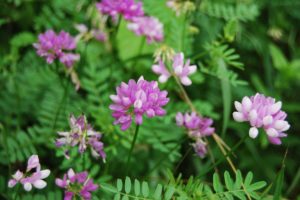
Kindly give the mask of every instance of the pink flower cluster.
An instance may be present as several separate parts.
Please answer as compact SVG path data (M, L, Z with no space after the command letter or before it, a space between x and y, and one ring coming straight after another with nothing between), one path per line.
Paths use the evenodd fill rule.
M188 132L188 136L192 139L195 140L195 143L191 145L193 146L195 151L199 157L203 158L206 154L207 152L206 147L206 143L201 139L204 137L209 136L213 134L215 130L216 129L210 126L213 124L213 120L209 118L205 118L197 115L197 113L193 112L191 114L187 113L183 114L179 112L176 116L176 122L178 126L182 126L186 128Z
M173 61L172 65L172 69L171 72L169 71L161 59L160 59L158 64L153 65L152 68L153 72L159 75L159 82L163 83L167 81L172 74L176 75L180 80L182 84L187 86L192 84L192 82L188 76L196 72L197 68L196 65L190 65L190 60L188 59L185 64L184 61L184 55L181 51L181 53L175 54L172 60Z
M79 54L70 53L66 51L70 51L76 49L76 44L74 38L70 36L70 34L66 32L62 31L58 34L56 34L53 30L49 30L44 33L39 35L38 39L38 43L34 43L33 45L37 50L37 54L42 57L46 59L47 63L53 63L54 60L57 59L67 67L72 67L75 61L77 61L81 58Z
M283 132L287 131L290 127L289 123L285 120L287 116L285 112L281 110L282 105L281 101L276 102L274 98L269 97L265 97L264 95L257 93L256 95L249 97L244 97L241 102L235 101L235 107L237 111L233 113L233 117L235 121L242 122L247 121L250 123L251 127L249 131L249 136L252 138L256 138L259 132L257 128L263 128L268 136L269 143L280 145L281 143L281 137L286 137L287 135Z
M60 187L65 189L65 193L64 200L72 200L72 198L78 196L82 199L86 200L90 200L91 198L91 192L97 190L98 186L99 185L94 184L92 179L88 179L88 173L84 171L76 174L73 170L74 169L69 169L67 173L68 174L64 174L63 179L56 178L56 185Z
M93 130L90 124L87 123L86 116L82 115L77 118L74 117L74 115L71 115L69 120L71 129L69 132L58 132L58 136L62 136L56 140L56 146L59 147L65 146L69 146L73 147L74 146L79 145L79 152L82 153L86 150L89 145L91 148L92 155L97 158L102 157L104 161L106 157L106 155L104 151L104 146L102 142L100 141L101 137L101 133L98 132ZM68 153L68 151L64 151L67 158L69 158Z
M105 14L110 15L114 20L118 20L117 19L118 14L120 14L127 20L131 20L136 17L139 17L144 15L144 13L141 2L135 3L135 1L133 0L102 0L101 2L96 4L97 9L102 13Z
M128 24L128 29L134 32L137 36L141 36L144 35L147 39L147 43L157 42L161 42L162 41L164 37L163 30L163 25L157 18L150 16L146 16L142 17L134 18L131 23Z
M141 76L138 81L133 80L129 80L128 84L122 82L120 86L116 90L117 94L109 96L113 102L109 108L113 111L112 115L115 119L114 124L120 124L123 131L129 128L132 122L133 117L135 117L135 124L141 124L143 119L143 115L146 114L146 116L151 118L155 116L162 116L166 113L162 106L164 106L168 103L169 99L167 96L167 91L161 91L158 87L158 83L155 81L148 82Z
M116 21L119 14L123 16L125 20L129 21L128 28L129 30L133 31L136 35L141 36L145 36L148 43L156 42L160 42L164 39L163 30L163 25L157 18L150 16L145 16L143 11L142 2L135 3L135 0L104 0L96 4L97 8L101 13L106 14L112 16L113 20Z
M27 170L26 168L26 173L24 173L19 170L13 175L12 176L13 178L9 180L8 185L10 188L14 187L17 183L21 183L26 191L30 191L32 190L32 186L38 189L42 189L46 187L47 184L43 179L47 178L50 174L50 170L49 169L41 170L41 166L39 162L39 159L37 155L33 155L28 159ZM35 170L36 171L31 174L30 175L31 170Z

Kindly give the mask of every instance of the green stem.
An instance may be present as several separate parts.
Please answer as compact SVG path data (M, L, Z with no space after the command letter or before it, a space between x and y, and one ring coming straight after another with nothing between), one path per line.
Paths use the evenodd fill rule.
M139 130L139 125L136 125L135 133L134 136L131 146L128 156L126 167L126 176L128 173L129 165L131 158L132 154L136 141Z

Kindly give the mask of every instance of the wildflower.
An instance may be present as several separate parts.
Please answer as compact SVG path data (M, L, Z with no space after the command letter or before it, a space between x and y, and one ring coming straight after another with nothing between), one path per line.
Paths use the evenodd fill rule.
M149 16L146 16L142 17L137 17L133 19L131 23L128 24L128 29L134 32L136 35L140 36L144 35L147 39L147 43L160 42L162 41L164 36L163 33L163 25L157 18Z
M144 15L144 12L142 6L142 2L137 2L136 4L134 0L117 0L111 1L113 0L102 0L101 2L96 4L97 9L103 14L105 14L110 15L113 19L115 22L117 19L118 14L122 15L126 20L131 20L136 17L139 17Z
M171 75L167 68L166 67L162 60L160 60L159 59L158 64L152 66L152 71L153 69L154 73L161 75L159 77L159 82L164 83L168 80Z
M176 122L178 126L184 126L188 131L189 136L191 137L198 138L212 135L214 133L215 129L212 127L210 126L213 124L213 120L210 118L206 118L198 116L195 112L190 113L192 114L187 113L183 114L179 112L178 112L176 116Z
M129 80L128 84L122 82L120 86L116 90L117 94L109 96L113 102L109 108L113 111L112 115L115 119L114 124L120 124L123 131L129 128L132 122L133 116L136 124L141 124L143 119L144 113L147 117L151 118L155 116L162 116L166 113L162 106L164 106L168 103L169 99L167 96L167 91L161 91L158 87L158 83L155 81L148 82L141 76L138 81L133 80Z
M44 33L39 35L38 42L39 43L34 43L33 45L37 50L37 54L42 57L44 57L49 64L53 63L54 60L58 58L65 66L69 68L73 66L74 62L79 60L80 57L79 54L74 54L67 51L75 50L76 46L75 39L71 37L69 33L62 31L58 34L56 34L53 30L49 30Z
M200 139L198 140L194 143L192 145L194 148L195 153L199 156L199 157L204 158L207 153L206 143L202 140Z
M8 185L10 188L14 187L17 183L21 183L26 191L31 191L32 187L32 186L38 189L42 189L46 187L47 184L43 179L47 178L50 174L50 170L49 169L41 170L41 165L40 167L39 159L37 155L33 155L28 159L27 170L26 168L26 173L24 173L19 170L13 175L12 176L13 178L9 180ZM30 172L35 169L35 170L36 171L31 174Z
M240 122L249 121L251 127L249 130L249 136L252 138L256 138L259 132L257 128L263 128L268 136L268 140L273 144L277 144L277 145L281 144L281 137L286 137L287 135L283 132L287 131L290 127L289 123L285 120L287 116L287 114L281 110L282 105L281 101L276 102L274 98L270 97L265 97L264 95L257 93L256 95L249 97L244 97L241 102L242 103L235 101L235 107L237 111L233 113L233 117L235 121Z
M197 115L197 113L193 112L189 114L190 113L181 114L183 113L178 112L176 116L176 121L177 125L181 127L182 126L186 128L188 132L188 136L196 142L191 145L193 146L195 151L199 157L203 158L207 151L206 148L206 144L203 140L202 138L213 134L215 130L216 129L210 126L213 124L213 120L209 118L205 118Z
M173 71L169 72L164 63L160 60L157 66L156 64L152 66L152 69L155 73L160 75L159 80L162 83L166 82L171 75L172 74L173 74L179 78L182 84L187 86L192 84L192 82L188 76L196 72L197 67L195 66L197 65L190 65L190 60L188 59L184 65L184 55L183 53L179 53L174 55L172 61L173 61L172 66L172 70Z
M86 171L82 172L76 174L73 170L74 169L69 169L67 173L68 174L64 174L63 179L56 178L55 183L56 181L56 185L60 187L65 189L65 193L64 200L71 200L73 196L74 197L78 196L84 199L85 200L90 200L92 196L90 192L97 190L98 186L99 185L94 184L92 179L88 178L88 174Z
M68 132L58 132L58 136L62 136L56 140L56 146L59 147L66 146L70 146L72 147L78 145L79 147L79 151L80 153L84 153L88 146L90 146L92 153L92 155L97 158L101 157L105 160L106 155L103 149L104 147L103 143L100 140L102 135L98 132L93 130L90 124L87 123L86 116L82 115L77 118L74 117L74 115L71 115L69 120L70 122L70 126L71 130ZM65 151L65 154L68 159L68 151Z

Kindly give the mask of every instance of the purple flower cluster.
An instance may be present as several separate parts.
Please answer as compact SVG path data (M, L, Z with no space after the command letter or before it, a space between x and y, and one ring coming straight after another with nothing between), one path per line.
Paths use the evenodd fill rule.
M56 146L59 147L65 146L69 146L73 147L74 146L79 145L79 152L82 153L86 150L89 145L91 147L92 155L97 158L102 157L105 161L106 155L103 149L104 147L103 143L100 141L101 137L101 133L98 132L93 130L90 124L87 123L86 116L82 115L77 118L75 118L73 114L70 117L70 124L71 130L68 132L58 132L58 136L62 136L56 140ZM64 151L67 158L69 158L68 153L68 151Z
M197 68L196 65L190 65L190 60L188 59L185 64L184 61L184 55L181 51L181 53L175 54L172 59L173 63L172 64L172 68L171 72L168 70L164 63L161 59L157 62L159 63L152 66L152 68L153 72L159 75L159 82L163 83L167 81L172 74L173 74L179 78L182 84L187 86L192 84L192 82L188 76L196 72Z
M115 1L108 0L104 0L96 4L97 8L102 14L106 14L112 16L113 20L117 22L117 17L119 14L123 16L125 20L129 21L128 28L129 30L133 31L136 35L141 36L145 36L148 43L156 42L160 42L164 39L163 30L163 25L157 18L150 16L145 16L143 11L142 2L137 2L137 3L133 0L113 0Z
M258 134L258 128L263 128L268 136L269 143L280 145L281 143L281 137L286 137L287 135L283 132L287 131L290 127L289 123L285 120L287 116L285 112L281 110L282 104L280 101L276 102L274 98L269 97L265 97L264 95L256 93L256 95L249 97L244 97L241 102L235 101L235 107L237 111L233 113L233 117L235 121L242 122L247 121L250 123L251 127L249 131L249 136L252 138L256 138Z
M162 116L166 113L162 106L164 106L168 103L169 99L167 96L167 91L162 91L158 88L158 84L155 80L150 82L145 80L142 76L137 82L134 80L129 80L128 84L122 82L120 86L116 90L117 94L109 96L113 102L110 106L110 108L113 112L112 116L115 118L114 124L120 124L123 131L129 128L132 122L133 117L135 117L135 124L141 124L143 119L143 115L146 114L146 116L151 118L155 116Z
M164 37L163 30L163 25L157 18L150 16L146 16L142 17L134 18L131 23L128 24L128 29L132 31L137 35L140 36L144 35L147 39L147 43L149 43L149 44L155 41L158 42L162 41Z
M195 143L191 145L193 146L195 151L199 157L203 158L207 152L206 147L206 143L201 139L204 137L209 136L213 134L215 130L216 129L210 126L213 124L213 120L209 118L205 118L197 115L197 113L193 112L191 114L187 113L183 114L179 112L176 116L176 122L178 126L182 127L182 126L186 128L188 132L188 135L191 139L195 140Z
M26 191L31 191L32 187L32 186L38 189L42 189L46 187L48 185L47 184L43 179L47 178L50 174L50 170L49 169L41 170L41 166L39 162L39 159L37 155L33 155L28 159L27 170L26 168L26 173L24 173L19 170L13 175L12 176L13 178L9 180L8 185L10 188L14 187L17 183L21 183ZM31 170L35 170L35 172L31 174L30 175Z
M127 20L131 20L137 17L143 16L145 14L144 13L141 2L135 3L135 1L133 0L102 0L101 2L96 4L97 9L102 13L105 14L109 15L115 20L117 20L117 16L120 14L121 15Z
M56 181L56 185L60 187L65 189L65 193L64 200L72 200L72 198L78 196L83 199L86 200L90 200L91 198L91 192L96 190L98 189L98 185L94 184L92 179L88 179L88 173L84 171L76 174L73 170L74 169L69 169L67 173L68 174L64 174L63 179L56 178L55 183Z
M37 50L37 54L42 57L44 57L49 64L53 62L55 59L59 59L59 61L69 68L73 66L74 62L79 60L81 55L67 52L68 51L74 50L76 47L75 38L71 37L69 33L62 31L58 34L56 34L53 30L49 30L44 33L39 35L38 39L38 43L34 43L33 45Z

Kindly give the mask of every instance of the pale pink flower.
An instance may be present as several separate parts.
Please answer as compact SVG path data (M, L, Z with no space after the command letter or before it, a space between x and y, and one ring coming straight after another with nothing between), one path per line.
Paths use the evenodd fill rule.
M153 64L152 69L156 74L160 75L159 78L159 82L163 83L167 81L169 77L173 74L178 77L180 81L183 85L187 86L192 84L192 82L189 77L190 75L195 73L197 68L196 65L190 65L190 60L188 59L185 64L184 62L184 55L181 51L181 53L175 54L172 59L172 67L171 71L169 71L161 59L160 59L158 64Z
M42 189L46 187L47 184L43 179L47 178L50 174L50 169L40 170L41 166L40 167L39 159L37 155L32 155L28 160L27 168L25 174L19 170L13 175L12 176L13 178L9 180L8 185L10 188L14 187L17 183L21 183L26 191L31 191L32 187L34 187L38 189ZM31 174L30 173L34 168L35 170L36 171Z
M244 97L241 102L235 101L235 107L237 111L233 113L233 117L235 121L242 122L247 121L250 123L251 127L249 131L249 136L252 138L256 138L259 132L257 128L263 128L267 135L270 142L277 145L281 144L281 137L285 137L287 136L284 132L288 130L290 127L289 123L285 120L287 116L285 112L281 110L282 105L281 101L276 102L274 98L270 97L265 97L264 95L257 93L256 95L249 97Z
M142 17L137 17L133 19L131 23L128 24L128 29L134 32L136 35L141 36L145 36L147 39L147 43L160 42L162 41L164 37L163 30L163 25L157 18L150 16L144 16Z

